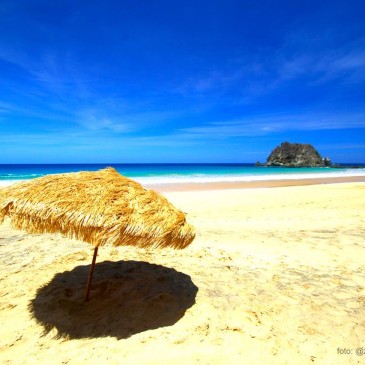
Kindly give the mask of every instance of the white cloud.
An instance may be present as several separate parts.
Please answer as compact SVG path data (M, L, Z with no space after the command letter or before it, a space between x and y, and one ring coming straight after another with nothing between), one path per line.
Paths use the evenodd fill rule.
M182 116L183 112L177 111L160 111L138 112L133 112L129 106L123 105L119 108L117 106L106 103L104 108L101 104L94 108L87 108L80 111L75 114L75 120L83 127L90 130L109 130L113 132L120 133L134 132L157 125L162 124L172 119Z
M175 90L185 96L208 95L221 95L234 90L235 95L241 95L246 102L280 89L293 80L300 80L303 87L312 87L319 83L325 83L333 80L342 84L357 83L363 82L365 78L365 39L359 39L336 47L331 45L334 36L330 34L319 36L299 32L288 35L287 39L283 39L281 46L274 48L257 49L254 52L243 54L240 59L228 59L221 66L202 71L196 75L187 77Z
M360 114L350 113L346 114L336 113L331 114L317 113L301 114L277 114L249 117L233 120L211 122L197 127L186 128L179 130L184 134L189 135L195 138L216 139L264 135L277 132L296 131L308 131L337 129L360 128L365 128L365 113Z
M75 118L77 123L83 127L90 130L108 130L119 133L122 132L127 132L133 129L133 126L128 123L125 123L118 118L113 117L109 117L107 112L103 112L93 109L87 109L89 110L84 110L76 114Z

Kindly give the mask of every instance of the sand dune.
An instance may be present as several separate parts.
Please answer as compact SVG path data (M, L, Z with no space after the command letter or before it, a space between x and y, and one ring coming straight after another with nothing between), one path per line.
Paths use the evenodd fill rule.
M365 267L364 260L365 238L365 183L347 183L339 184L255 189L169 192L165 195L178 207L187 213L189 221L196 227L197 237L190 247L181 251L168 250L150 251L128 247L102 247L99 252L90 303L82 303L86 278L92 255L92 248L84 243L65 239L56 235L29 235L12 229L5 223L0 228L0 363L5 364L169 364L311 364L362 363L365 358L355 355L356 348L365 348ZM352 350L352 354L340 353L342 349Z

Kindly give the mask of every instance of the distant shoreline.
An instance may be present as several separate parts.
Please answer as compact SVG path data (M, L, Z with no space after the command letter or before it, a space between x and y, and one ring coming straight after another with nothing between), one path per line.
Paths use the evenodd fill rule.
M296 168L274 167L256 167L252 164L161 164L157 165L151 164L131 165L113 165L121 174L134 180L146 187L150 187L160 191L226 189L304 185L318 184L336 182L365 181L365 165L358 168L352 168L355 164L348 166L342 164L343 168ZM58 174L89 170L99 170L107 166L95 164L91 165L86 164L80 165L73 164L65 166L56 165L44 166L35 165L21 166L0 166L0 188L21 181L26 181L49 174Z
M188 182L184 183L147 184L144 186L160 192L189 191L221 190L232 189L243 189L266 188L286 187L295 186L303 186L325 184L347 183L360 182L365 182L365 176L349 176L347 177L335 177L315 178L293 179L269 180L244 181L224 182L191 183Z
M364 168L363 164L358 163L358 164L354 163L344 164L333 164L329 165L309 166L303 166L289 165L291 164L285 165L276 165L258 162L256 162L255 165L257 167L278 168L324 168L345 169L357 169Z

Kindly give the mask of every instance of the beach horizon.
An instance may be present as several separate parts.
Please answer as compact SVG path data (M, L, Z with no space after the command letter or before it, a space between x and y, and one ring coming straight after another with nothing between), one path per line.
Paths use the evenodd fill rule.
M351 164L341 169L324 167L318 168L307 168L259 167L252 163L201 163L191 164L179 163L175 164L169 163L167 164L50 164L0 165L0 188L19 182L29 180L49 174L66 173L82 171L95 171L110 166L114 166L118 172L140 183L144 186L159 191L230 189L306 185L342 182L350 182L365 181L365 164L359 164L357 169Z

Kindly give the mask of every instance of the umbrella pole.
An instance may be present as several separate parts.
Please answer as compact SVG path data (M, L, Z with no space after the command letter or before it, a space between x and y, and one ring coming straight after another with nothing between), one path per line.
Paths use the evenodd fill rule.
M95 266L96 259L98 251L98 247L95 247L91 266L89 272L87 285L86 290L85 301L86 303L89 299L89 295L91 287L92 277L93 279L93 274Z

